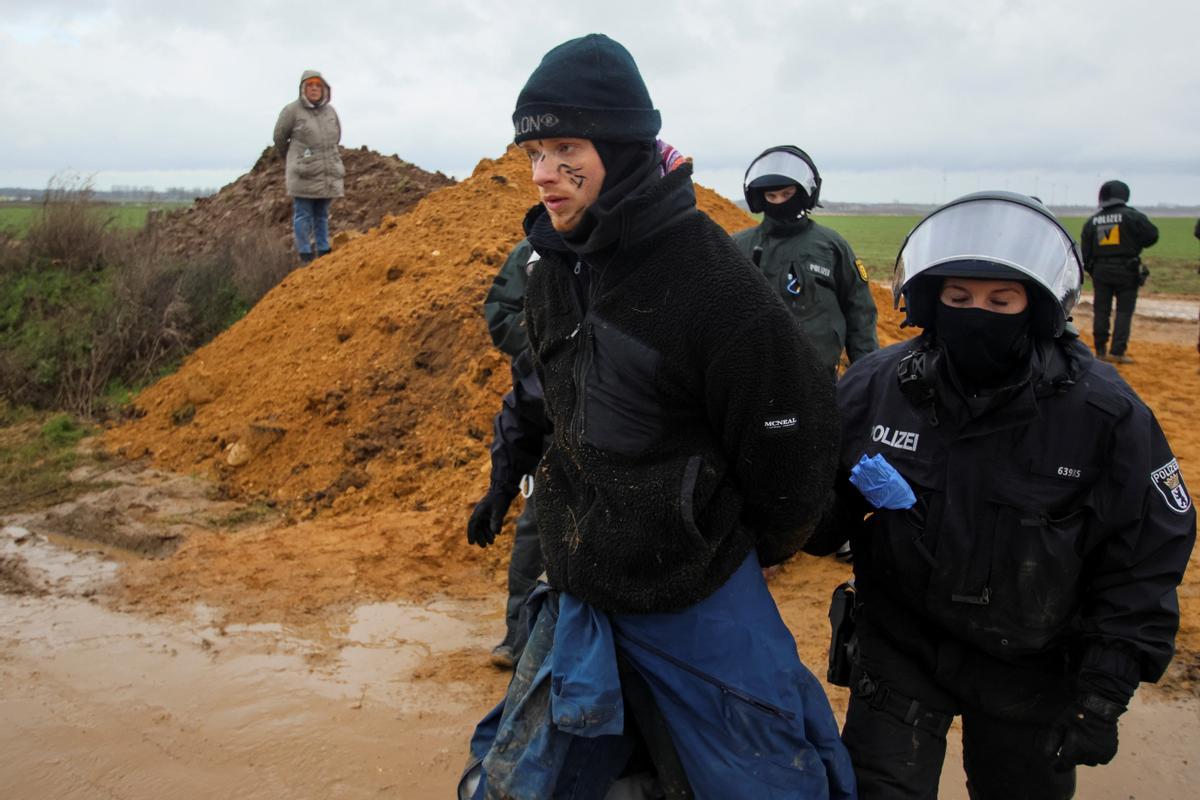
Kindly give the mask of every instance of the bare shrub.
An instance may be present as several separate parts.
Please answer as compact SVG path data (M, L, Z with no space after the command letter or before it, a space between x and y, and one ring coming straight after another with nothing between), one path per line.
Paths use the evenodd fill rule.
M164 256L152 245L128 237L117 263L112 288L114 312L106 335L119 341L125 363L122 377L133 384L143 383L165 365L180 357L194 347L186 305L179 296L177 286L187 265L172 257Z
M88 189L77 188L44 206L42 219L9 262L0 251L0 396L16 404L65 409L88 419L106 415L106 391L145 385L232 324L294 267L291 250L266 229L225 239L209 252L184 256L165 252L155 238L110 230L104 222L86 212Z
M27 250L23 240L4 230L0 230L0 274L17 268L24 263L27 257Z
M232 279L242 300L249 306L253 305L295 268L296 258L289 245L279 239L276 233L264 227L244 233L229 243L228 257L232 264Z
M56 176L50 182L44 195L40 211L32 223L25 238L29 251L54 263L73 269L88 269L102 265L113 217L95 202L91 179L78 176Z

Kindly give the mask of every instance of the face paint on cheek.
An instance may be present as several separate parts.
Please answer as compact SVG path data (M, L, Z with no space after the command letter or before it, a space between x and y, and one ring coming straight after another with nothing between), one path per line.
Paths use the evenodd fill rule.
M569 165L561 162L558 166L558 170L567 176L570 181L578 188L582 188L586 178L581 172L583 168Z

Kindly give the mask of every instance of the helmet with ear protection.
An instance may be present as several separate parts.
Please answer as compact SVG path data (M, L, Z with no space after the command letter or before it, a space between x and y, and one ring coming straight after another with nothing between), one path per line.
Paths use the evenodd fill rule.
M1059 337L1079 297L1083 274L1081 252L1070 234L1043 204L1030 197L1010 192L993 191L969 194L945 204L925 217L907 236L898 256L893 277L894 303L899 309L901 298L905 299L906 324L926 328L932 324L943 277L1018 280L1027 285L1034 312L1034 335L1046 337Z
M780 188L795 184L806 198L804 206L807 211L819 205L821 178L814 162L802 149L791 145L768 148L750 164L744 176L743 189L748 208L752 213L761 213L764 209L763 192Z

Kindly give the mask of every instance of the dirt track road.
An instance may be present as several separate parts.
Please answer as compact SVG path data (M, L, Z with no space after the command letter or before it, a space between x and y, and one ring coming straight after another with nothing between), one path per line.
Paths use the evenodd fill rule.
M503 689L499 674L477 683L428 679L439 661L453 663L460 650L478 651L487 641L478 606L434 602L422 607L380 603L355 609L323 630L287 631L277 624L214 626L208 608L195 607L189 619L147 618L108 610L91 596L113 571L97 556L64 551L49 542L27 541L19 547L33 575L51 569L60 594L0 595L0 798L69 800L165 798L227 798L446 797L463 762L466 738L484 706Z

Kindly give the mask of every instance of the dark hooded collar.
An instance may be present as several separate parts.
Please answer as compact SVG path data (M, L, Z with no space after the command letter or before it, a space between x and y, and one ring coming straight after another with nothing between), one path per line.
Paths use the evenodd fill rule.
M1028 363L1015 374L1011 382L984 395L971 397L964 392L944 349L931 332L925 332L915 340L911 352L898 364L897 373L903 393L917 406L928 405L934 420L942 412L964 424L974 419L980 433L1018 423L1037 414L1037 400L1064 392L1077 382L1086 367L1084 362L1091 355L1074 335L1065 333L1057 339L1040 338L1034 341ZM935 412L933 406L935 402L939 411Z
M528 209L523 222L523 229L531 245L536 252L543 256L552 252L567 255L571 251L558 232L553 226L544 206L540 202Z
M664 176L660 176L657 167L645 173L632 191L609 208L594 216L595 223L582 241L571 241L554 230L544 206L539 203L527 212L524 223L525 232L535 250L541 253L548 251L573 254L586 258L603 252L626 250L644 241L660 231L678 222L695 210L695 193L691 179L692 165L686 162Z

